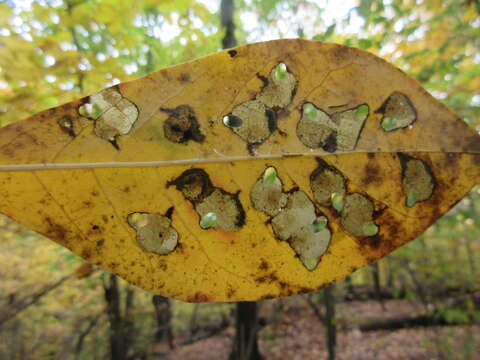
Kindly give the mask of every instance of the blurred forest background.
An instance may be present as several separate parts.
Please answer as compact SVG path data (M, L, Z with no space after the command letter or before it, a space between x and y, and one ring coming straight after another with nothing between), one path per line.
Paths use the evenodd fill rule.
M418 239L369 267L361 269L325 292L259 303L259 348L265 359L326 359L328 344L332 349L336 329L337 359L478 359L480 352L480 191L478 187ZM0 359L228 359L234 336L234 304L188 304L152 295L130 285L103 270L93 268L68 251L6 218L0 218ZM232 21L220 11L220 0L0 0L0 125L4 125L27 117L39 111L95 92L105 87L142 76L158 69L212 53L231 43ZM476 0L344 0L234 0L234 38L238 44L293 37L340 43L370 51L388 60L419 81L434 96L447 104L473 127L480 131L480 2Z

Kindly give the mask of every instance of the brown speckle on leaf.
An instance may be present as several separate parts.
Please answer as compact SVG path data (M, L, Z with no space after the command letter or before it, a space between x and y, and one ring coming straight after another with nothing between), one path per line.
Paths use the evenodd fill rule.
M191 77L189 73L181 73L178 79L180 82L184 83L189 82L191 81Z
M196 292L193 296L189 296L187 299L187 302L196 303L201 303L211 301L207 295L200 292Z

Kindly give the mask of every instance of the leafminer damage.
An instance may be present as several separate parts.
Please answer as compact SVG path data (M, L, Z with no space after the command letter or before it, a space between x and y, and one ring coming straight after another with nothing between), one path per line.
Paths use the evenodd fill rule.
M199 125L193 109L187 105L180 105L173 109L161 108L160 110L170 115L165 121L163 125L163 129L165 137L172 142L177 143L185 143L191 140L197 142L203 142L205 137L200 131Z
M169 182L167 186L175 186L177 190L181 191L184 197L191 202L200 218L199 224L202 229L214 228L222 230L226 232L234 232L239 230L245 223L245 212L238 198L238 193L232 194L214 186L205 170L198 168L194 168L185 171L178 177L174 180Z
M336 151L350 151L354 150L359 136L364 124L369 114L369 108L367 104L362 104L354 108L330 114L308 102L303 105L301 118L297 125L297 135L300 140L306 147L314 149L321 148L326 151L332 153Z
M313 271L317 266L321 257L326 251L330 243L331 233L328 227L328 220L326 216L317 212L313 203L304 192L297 189L288 192L284 192L282 183L275 170L275 176L271 175L273 167L268 167L252 188L250 195L251 203L256 210L261 211L270 216L270 221L274 236L279 240L288 242L299 258L302 263L308 270Z
M435 187L435 179L429 166L424 161L409 156L405 154L400 153L398 154L402 168L402 184L405 197L405 205L408 207L412 207L417 203L429 199L433 194Z
M223 123L242 139L247 143L248 148L252 153L252 147L260 144L266 140L277 128L277 114L279 110L284 108L290 104L296 89L297 81L293 74L290 73L285 63L280 63L272 69L268 78L260 77L264 83L263 89L258 93L254 99L242 103L236 106L231 113L223 116Z
M318 166L310 176L310 185L316 202L323 207L332 207L341 217L341 223L343 228L351 235L360 237L377 235L379 228L375 223L373 218L374 212L374 205L372 200L365 195L358 193L348 193L347 188L346 179L340 171L319 158L317 158Z
M393 92L376 112L383 114L381 125L384 131L389 132L391 131L408 127L417 119L416 111L413 105L407 96L399 92Z
M128 215L127 220L128 224L136 230L136 239L142 248L147 251L162 255L168 254L174 251L178 243L179 233L171 226L171 216L173 208L170 208L166 215L136 212Z
M112 143L112 145L118 149L117 138L119 136L128 134L138 117L139 113L136 105L121 95L116 86L101 91L88 97L88 101L80 106L78 110L80 115L88 118L94 121L94 131L97 136ZM62 128L68 127L68 123L60 124Z

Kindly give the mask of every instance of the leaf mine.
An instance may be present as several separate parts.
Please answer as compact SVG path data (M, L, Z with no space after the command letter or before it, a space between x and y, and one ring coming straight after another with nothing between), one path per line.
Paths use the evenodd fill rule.
M344 229L352 235L357 236L374 236L378 231L378 227L373 221L373 215L374 207L372 201L360 193L354 193L346 196L345 199L345 204L341 214L342 217L341 222Z
M127 219L128 223L136 230L136 237L138 242L143 249L147 251L162 255L165 255L171 253L177 245L179 236L176 230L171 225L171 220L166 216L158 214L140 213L136 212L129 215Z
M416 119L416 113L415 109L407 96L398 92L392 93L379 110L384 116L382 117L381 124L382 128L387 132L402 128L405 128L412 124Z
M402 168L402 179L403 191L406 198L405 203L407 207L412 207L417 203L428 199L432 196L435 186L435 180L431 171L427 164L422 161L422 160L414 158L404 154L399 154L399 156Z
M343 176L338 170L330 166L322 160L318 159L319 165L310 176L310 186L314 195L314 199L322 206L329 207L333 205L332 202L333 198L338 199L342 199L346 192L345 178Z
M208 222L209 227L220 229L227 232L234 232L239 230L244 218L244 214L239 201L235 194L231 194L216 188L213 192L202 201L195 206L196 211L202 219L209 214L215 214L214 218L212 215L208 216L211 219L215 218L215 220Z
M112 87L101 91L90 96L88 102L79 107L79 111L80 115L87 117L95 121L94 131L97 136L111 142L116 146L116 137L122 135L128 134L138 117L138 109L132 102L122 96L116 87Z
M275 67L273 68L268 79L268 83L256 98L268 108L283 108L290 104L292 99L297 82L296 78L288 71L287 67L284 63L280 63Z
M167 184L167 186L175 185L176 189L182 192L185 198L190 201L193 205L200 218L199 225L202 229L207 229L211 228L218 229L228 232L234 232L239 230L245 223L245 212L238 198L238 194L231 194L217 187L214 187L207 173L202 169L195 168L184 171L179 177Z
M301 261L308 270L313 271L318 264L321 257L326 251L330 243L331 233L326 225L322 230L313 233L309 228L304 226L297 231L288 241L290 245L298 255Z
M235 127L230 127L232 131L242 138L245 142L252 144L257 144L262 142L267 139L276 128L274 121L269 116L267 112L267 108L260 100L250 100L239 105L235 108L230 116L240 119L240 125Z
M223 123L242 139L250 145L262 144L277 128L276 121L277 116L276 111L281 108L285 107L291 103L297 82L296 78L288 70L284 63L280 63L271 70L268 80L264 78L265 86L255 98L255 99L244 102L236 106L231 113L223 117Z
M271 217L271 223L274 236L281 241L287 241L299 257L304 266L311 271L315 269L319 262L321 257L327 249L330 242L331 234L327 226L328 220L325 216L321 216L317 217L314 205L304 192L298 190L288 193L282 192L282 183L280 179L277 175L272 183L264 182L265 173L254 185L250 194L250 198L254 208L265 213Z
M297 135L301 142L306 146L313 149L320 148L328 152L343 151L350 151L354 150L363 125L369 114L369 109L367 104L363 104L351 109L340 112L334 113L330 115L321 109L317 108L313 103L304 103L302 110L302 116L297 125Z
M322 147L326 144L326 140L333 135L336 136L335 131L336 126L332 121L329 115L320 109L316 108L312 103L305 103L303 107L303 115L297 126L297 135L302 143L309 148L315 148Z
M274 181L265 181L265 177L269 168L267 168L261 179L256 182L251 191L250 196L251 201L255 209L266 213L271 216L277 215L286 204L287 200L287 195L282 190L282 183L277 174L273 180Z
M204 135L200 133L199 125L194 112L190 106L186 105L181 105L173 109L168 109L162 108L161 110L168 113L169 116L163 125L164 134L167 139L175 143L185 143L190 140L202 143L204 139Z

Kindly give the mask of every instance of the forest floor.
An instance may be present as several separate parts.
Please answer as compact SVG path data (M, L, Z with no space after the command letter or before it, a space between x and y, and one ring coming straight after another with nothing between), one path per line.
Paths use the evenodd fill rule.
M434 326L403 329L361 332L358 326L360 318L363 323L380 319L399 317L411 317L422 313L421 305L404 300L389 300L382 305L376 301L342 303L337 306L337 359L381 360L408 359L478 359L480 352L480 326ZM308 305L295 302L293 307L289 301L273 311L274 303L267 301L262 304L261 315L268 319L268 323L259 334L260 349L266 360L311 360L326 359L325 329ZM190 345L177 348L165 358L169 360L228 360L234 330L231 326L221 333Z

